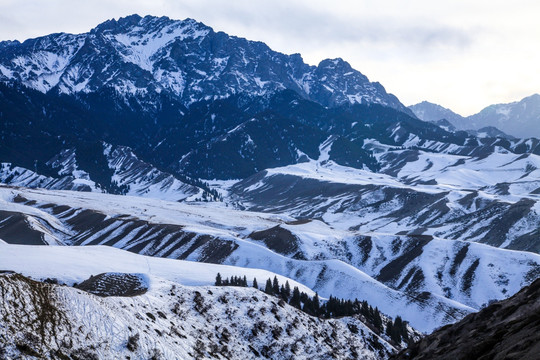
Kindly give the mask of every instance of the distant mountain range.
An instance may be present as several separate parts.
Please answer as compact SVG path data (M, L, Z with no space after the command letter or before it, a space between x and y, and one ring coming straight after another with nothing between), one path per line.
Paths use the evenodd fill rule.
M518 101L506 104L490 105L478 113L467 117L464 117L448 109L436 104L430 103L425 101L409 107L415 114L419 118L425 121L434 122L443 119L448 121L459 130L474 130L480 133L485 132L490 129L496 128L503 132L497 135L504 137L505 133L518 138L540 137L540 95L535 94ZM490 136L496 135L498 133L491 131Z
M422 102L408 107L418 118L424 121L433 122L444 119L448 121L452 124L458 123L462 122L464 118L460 115L456 113L451 110L444 107L427 101Z

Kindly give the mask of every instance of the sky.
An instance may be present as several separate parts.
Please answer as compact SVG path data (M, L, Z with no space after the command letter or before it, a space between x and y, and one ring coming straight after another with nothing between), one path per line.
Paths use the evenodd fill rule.
M373 81L378 81L407 106L425 100L439 104L465 116L476 113L488 105L516 101L540 91L540 20L540 2L536 0L467 0L357 0L353 1L287 0L94 0L0 0L0 40L23 40L56 32L81 33L86 32L105 20L133 14L167 16L173 19L194 18L218 31L267 43L274 50L289 54L300 53L306 63L316 65L325 58L342 58Z

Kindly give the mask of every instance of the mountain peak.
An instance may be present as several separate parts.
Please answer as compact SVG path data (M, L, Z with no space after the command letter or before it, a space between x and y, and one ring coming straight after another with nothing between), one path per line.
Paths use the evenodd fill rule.
M152 32L167 26L172 26L176 28L185 28L190 27L200 29L210 29L209 27L193 19L189 18L182 20L173 20L166 16L156 17L158 16L147 15L143 17L137 14L133 14L125 17L118 18L118 20L112 19L105 21L94 28L90 33L98 33L109 32L115 34L133 32L135 29L137 33Z
M408 107L418 118L424 121L432 122L436 122L443 119L447 120L455 126L455 123L462 121L463 117L449 109L445 108L440 105L426 101L422 101L422 102Z
M540 103L540 94L536 93L524 98L520 101L518 102L523 103Z
M109 19L95 27L92 31L98 33L103 32L108 30L111 31L120 31L120 30L138 25L142 18L142 17L136 14L135 14L119 18L118 20L114 19Z
M142 17L140 15L136 14L132 14L118 19L118 24L125 25L132 25L137 24L141 21ZM145 17L146 18L149 16Z
M335 58L333 59L325 59L320 62L318 66L323 68L336 69L341 69L352 70L352 68L350 64L341 58Z
M540 94L533 94L518 101L502 104L497 104L488 106L478 113L469 117L472 128L478 128L488 126L495 126L501 130L513 136L523 138L536 137L540 136Z

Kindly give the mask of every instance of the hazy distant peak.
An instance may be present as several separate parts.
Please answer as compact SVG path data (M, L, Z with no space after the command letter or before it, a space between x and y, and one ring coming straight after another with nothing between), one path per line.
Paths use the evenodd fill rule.
M471 128L476 129L488 126L494 126L506 133L521 138L540 137L540 94L534 94L518 101L502 104L497 104L488 106L478 113L467 118Z
M427 101L422 101L422 102L408 107L418 118L424 121L435 122L444 119L449 121L452 123L455 121L459 121L463 119L463 117L449 109L437 104L432 103Z
M432 122L436 122L442 119L446 119L451 123L459 130L473 130L472 133L485 133L494 136L509 138L516 137L521 138L540 137L540 94L535 93L518 101L509 103L495 104L488 106L476 114L466 117L464 117L442 106L425 101L408 107L416 116L422 120ZM490 131L480 131L481 129L485 130L486 128Z

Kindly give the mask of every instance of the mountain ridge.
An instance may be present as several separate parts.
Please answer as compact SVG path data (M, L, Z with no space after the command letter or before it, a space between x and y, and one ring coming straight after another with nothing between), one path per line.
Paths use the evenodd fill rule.
M504 133L520 138L540 137L540 133L538 130L540 123L540 94L534 94L513 102L489 105L476 114L465 117L455 113L451 110L436 104L425 101L408 107L420 118L425 121L436 122L437 120L446 119L459 130L472 130L480 132L483 128L494 127L499 131L504 132L499 136L508 137ZM491 134L496 134L496 131L492 131Z
M135 296L112 296L98 297L73 287L54 284L60 279L38 282L20 274L0 274L0 284L3 290L0 297L5 305L0 311L7 326L0 327L0 355L7 358L30 358L55 359L68 357L89 359L127 357L162 359L175 358L204 358L221 356L233 359L268 357L284 357L321 358L346 354L351 357L361 356L368 359L385 358L394 350L393 346L373 332L358 318L348 318L325 320L310 316L253 288L198 286L189 286L141 274L113 274L119 286L130 277L141 279L146 292Z
M5 43L3 54L0 58L0 72L4 80L14 79L42 92L55 91L62 93L94 92L103 86L113 86L120 94L129 94L166 91L179 99L185 105L207 98L216 99L247 91L258 95L283 89L292 89L307 98L327 106L333 106L346 103L380 103L413 115L395 96L388 94L379 83L370 83L366 76L355 70L342 59L324 60L317 66L306 65L299 54L287 55L273 51L264 43L227 35L192 19L172 20L167 17L132 16L106 21L87 33L76 35L61 33L28 40L22 43ZM29 70L30 66L41 71Z
M43 249L42 254L50 254L54 251L75 254L87 245L106 245L148 256L232 265L249 270L254 266L291 278L318 292L323 297L336 296L341 298L366 300L390 316L399 315L420 331L430 331L444 324L455 321L493 299L501 299L517 291L540 272L540 259L538 255L522 251L515 252L486 245L442 239L427 235L393 235L344 229L338 224L330 226L321 221L275 213L240 211L222 203L184 202L180 203L147 198L91 193L0 187L0 229L0 237L9 243L42 245L53 244L62 246ZM74 261L72 255L57 260L65 270L72 263L82 266L83 261ZM157 269L160 261L175 262L167 259L148 259L151 269ZM102 266L102 271L129 271L114 266L113 261L109 267ZM143 261L137 269L129 272L141 272L148 266ZM59 271L50 265L49 276ZM130 258L141 258L132 253ZM3 261L12 263L15 259Z

